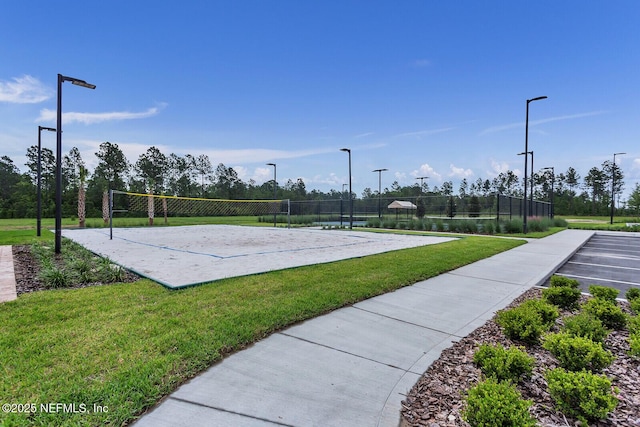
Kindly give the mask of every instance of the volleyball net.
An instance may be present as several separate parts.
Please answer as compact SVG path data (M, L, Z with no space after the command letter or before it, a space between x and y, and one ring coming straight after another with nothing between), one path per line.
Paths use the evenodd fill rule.
M131 218L146 218L143 225L167 225L171 217L190 217L194 218L217 217L215 222L221 223L220 217L229 217L253 216L264 222L283 223L290 227L290 203L289 199L277 200L211 199L205 198L185 197L138 193L115 190L111 190L109 196L109 216L110 228L113 228L113 214Z

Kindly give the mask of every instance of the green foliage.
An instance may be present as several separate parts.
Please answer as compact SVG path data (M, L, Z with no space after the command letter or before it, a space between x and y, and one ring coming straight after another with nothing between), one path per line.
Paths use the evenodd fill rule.
M506 349L500 344L496 345L482 344L475 353L473 360L487 377L491 377L499 381L511 381L516 384L521 378L530 376L534 365L535 359L527 354L523 349L515 347Z
M627 326L631 334L638 333L640 333L640 316L629 316Z
M561 218L554 218L553 221L553 227L558 227L567 228L568 226L568 224L566 220Z
M568 372L561 368L548 371L545 376L551 395L560 411L579 420L584 424L605 418L607 414L615 409L618 401L612 392L611 381L605 375L597 375L586 371L574 372Z
M595 298L607 301L615 304L617 297L619 293L618 289L611 287L595 285L590 285L589 290L590 294Z
M572 336L587 338L595 342L603 342L609 332L604 326L600 320L588 313L581 312L573 316L566 317L564 320L563 332L564 332Z
M573 310L579 306L578 302L581 294L579 289L568 287L551 287L543 290L542 294L545 301L549 303L564 309Z
M559 312L557 308L551 304L539 299L532 299L526 301L520 305L521 307L530 308L540 314L543 322L546 327L549 328L553 325L555 321L559 316Z
M499 382L494 379L490 378L479 383L468 391L468 395L465 399L466 406L462 412L462 417L473 427L493 427L497 426L510 427L532 427L536 425L535 419L530 415L529 411L532 401L523 400L513 384L506 382Z
M536 344L543 333L548 330L558 316L558 311L554 306L539 300L529 300L517 307L498 313L496 321L503 329L506 336L512 339L518 340L531 345Z
M630 302L637 299L640 299L640 289L636 288L629 288L626 293L625 295L626 299Z
M495 233L496 231L494 222L492 221L485 221L482 225L482 229L483 233L490 235L496 234Z
M568 333L546 334L543 344L543 347L552 353L558 360L561 367L571 371L579 371L585 369L592 371L600 371L611 364L614 358L612 353L602 348L602 343L595 342L587 338L576 336L572 336Z
M480 216L481 207L480 204L479 199L476 195L472 195L469 201L468 210L469 214L468 212L469 217L474 218L476 218Z
M631 309L636 315L640 315L640 298L638 298L636 299L630 300L629 303Z
M45 287L50 288L62 288L72 284L72 276L63 268L51 265L49 265L41 269L39 276L40 280L44 283Z
M626 324L626 317L619 306L605 300L596 298L592 298L581 306L583 311L592 315L601 321L606 328L617 330L623 329Z
M630 348L629 355L640 358L640 333L636 331L636 333L630 335L629 338L629 342Z
M505 233L510 234L518 234L523 232L523 224L522 220L518 219L513 219L505 222L503 226L504 230Z
M550 287L568 287L577 289L579 288L579 284L578 280L569 278L564 276L554 275L550 279Z

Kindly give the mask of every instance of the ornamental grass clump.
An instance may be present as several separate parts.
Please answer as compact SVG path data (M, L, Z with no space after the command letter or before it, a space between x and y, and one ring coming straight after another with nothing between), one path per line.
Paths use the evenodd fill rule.
M522 348L514 347L507 349L501 345L482 344L475 353L473 359L474 363L478 366L486 377L494 378L498 381L510 381L517 384L521 379L529 377L531 375L535 361L535 359L527 354Z
M573 372L567 371L562 368L557 368L546 372L545 377L547 381L550 393L558 409L567 415L577 418L584 425L605 418L609 412L613 411L619 402L613 394L611 380L603 375L599 375L586 371Z
M601 344L584 337L572 336L566 333L546 334L542 347L551 352L558 360L561 367L571 371L576 371L587 370L597 372L608 366L613 362L614 358L613 354L609 351L604 349Z
M532 427L536 425L536 421L531 415L529 411L532 401L524 400L514 385L509 382L502 382L489 378L479 383L468 391L465 401L466 405L462 412L462 417L473 427L493 427L497 426L510 427Z

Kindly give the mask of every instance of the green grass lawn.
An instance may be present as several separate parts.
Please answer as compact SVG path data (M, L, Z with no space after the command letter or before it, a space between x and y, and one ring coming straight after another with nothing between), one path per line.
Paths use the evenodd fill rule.
M0 403L58 403L107 407L106 413L62 413L48 414L39 410L32 414L0 412L0 424L5 425L120 425L134 420L136 416L152 406L182 383L224 357L288 325L376 295L382 294L487 257L522 244L521 240L480 237L466 237L455 241L337 262L222 280L206 285L173 291L147 280L126 284L106 285L74 290L51 290L22 295L17 300L0 305Z

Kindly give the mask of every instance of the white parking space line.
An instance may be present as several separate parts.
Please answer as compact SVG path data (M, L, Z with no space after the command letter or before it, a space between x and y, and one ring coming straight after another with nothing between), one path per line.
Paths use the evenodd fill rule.
M579 279L591 280L598 281L609 282L614 283L631 285L640 287L640 283L629 282L618 280L612 280L595 277L582 276L569 274L560 273L556 273L557 275L574 278Z
M607 268L620 269L631 270L640 271L640 268L630 267L618 266L603 264L589 263L573 261L569 261L566 263L571 264L573 264L590 266Z
M590 252L582 251L577 254L578 255L593 256L597 256L601 258L609 258L625 260L640 260L640 256L629 256L613 255L603 254L599 252Z

